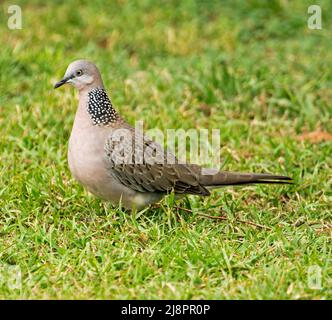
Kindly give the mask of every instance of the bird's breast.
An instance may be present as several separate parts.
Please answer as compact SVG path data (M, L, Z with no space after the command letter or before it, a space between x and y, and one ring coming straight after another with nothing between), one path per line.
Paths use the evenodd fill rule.
M93 128L95 130L90 130L86 127L84 131L74 127L70 137L68 149L68 161L70 170L75 179L76 179L82 184L90 190L96 188L108 174L104 162L104 146L107 138L107 134L104 130L100 130Z

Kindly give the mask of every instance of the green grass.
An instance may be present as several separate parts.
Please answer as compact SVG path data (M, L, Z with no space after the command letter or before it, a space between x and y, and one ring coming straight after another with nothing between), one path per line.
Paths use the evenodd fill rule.
M22 289L10 289L5 280L0 281L0 298L103 299L183 299L332 299L331 218L332 204L332 144L330 140L314 143L295 139L304 131L332 131L332 72L332 6L329 0L314 2L323 5L323 30L307 29L307 8L311 1L159 1L101 1L17 1L23 11L23 30L7 29L7 6L13 2L3 1L0 13L0 170L0 266L18 265L22 272ZM77 101L75 91L69 87L56 91L51 86L61 78L69 62L82 57L95 61L102 70L105 83L118 110L132 123L137 119L144 120L146 128L219 128L221 132L223 167L228 170L282 173L292 176L296 183L292 186L262 186L219 189L209 198L189 197L175 204L170 196L163 201L160 208L148 210L137 217L113 208L90 195L72 179L67 165L66 152ZM322 287L316 291L308 285L307 276L311 266L321 267ZM220 215L220 211L228 217L227 221L206 218L198 214ZM176 208L192 209L193 214ZM243 221L266 226L261 228Z

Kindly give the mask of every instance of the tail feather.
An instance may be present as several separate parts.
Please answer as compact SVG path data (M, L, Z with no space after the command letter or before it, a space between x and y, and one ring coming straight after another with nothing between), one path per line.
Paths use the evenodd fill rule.
M292 184L292 179L286 176L269 174L242 173L221 171L217 172L212 169L207 169L201 176L200 182L201 182L203 186L210 187L217 187L227 185L235 185L258 184Z

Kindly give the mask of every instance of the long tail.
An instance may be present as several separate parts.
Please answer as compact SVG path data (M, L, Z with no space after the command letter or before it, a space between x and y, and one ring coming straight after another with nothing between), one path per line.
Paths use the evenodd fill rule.
M292 184L292 179L289 177L280 175L266 174L244 173L233 172L221 171L217 172L212 169L205 169L205 171L200 178L200 182L206 187L210 187L215 188L230 185L235 185L258 184Z

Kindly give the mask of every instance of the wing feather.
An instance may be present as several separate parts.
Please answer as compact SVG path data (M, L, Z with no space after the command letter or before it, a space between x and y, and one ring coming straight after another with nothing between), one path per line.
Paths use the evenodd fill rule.
M105 158L110 174L123 184L130 188L140 192L159 192L166 193L174 190L175 193L184 193L200 195L210 195L209 191L199 182L201 172L201 168L197 165L179 163L175 156L169 152L165 151L159 144L145 137L143 143L139 143L138 137L135 136L134 128L128 127L128 135L123 139L119 139L119 137L114 135L114 129L111 133L105 145Z

